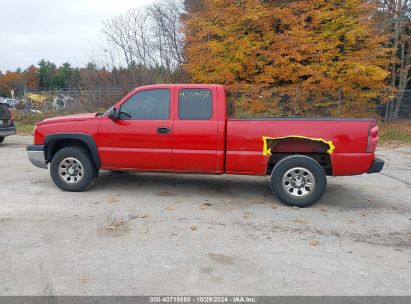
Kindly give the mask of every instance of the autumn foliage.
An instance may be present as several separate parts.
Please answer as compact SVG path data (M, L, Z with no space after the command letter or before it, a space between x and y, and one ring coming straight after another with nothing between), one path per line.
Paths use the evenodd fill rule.
M19 88L23 89L25 85L29 89L36 89L39 83L37 75L37 68L32 65L23 71L18 70L14 72L8 71L4 74L0 73L0 95L8 96L10 94L10 90L15 90Z
M235 92L247 92L242 98L239 93L238 104L244 113L266 113L276 115L288 114L297 115L336 115L361 116L375 110L375 106L369 106L376 100L382 101L389 92L386 83L389 53L383 44L388 38L381 34L372 14L376 10L369 1L359 0L308 0L300 1L208 0L202 2L201 8L188 12L183 21L186 43L185 51L186 63L184 67L191 77L193 82L226 84Z

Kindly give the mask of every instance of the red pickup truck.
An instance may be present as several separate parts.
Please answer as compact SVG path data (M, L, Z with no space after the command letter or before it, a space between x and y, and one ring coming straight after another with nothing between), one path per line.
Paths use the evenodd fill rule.
M374 157L378 138L378 128L374 119L302 118L230 118L234 103L227 89L220 85L193 85L171 84L140 87L134 90L104 114L97 113L66 116L43 120L36 125L34 133L34 144L27 147L29 160L37 167L46 168L50 162L50 174L56 185L66 191L84 191L94 183L100 170L216 174L271 175L271 189L282 202L290 206L309 207L322 197L327 184L326 175L338 176L380 172L385 162Z

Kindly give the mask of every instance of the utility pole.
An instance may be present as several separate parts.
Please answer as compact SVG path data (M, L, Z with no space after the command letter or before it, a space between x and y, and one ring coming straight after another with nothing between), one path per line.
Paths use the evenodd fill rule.
M24 96L25 104L24 102L25 106L25 114L28 110L27 97L27 84L25 81L24 90Z

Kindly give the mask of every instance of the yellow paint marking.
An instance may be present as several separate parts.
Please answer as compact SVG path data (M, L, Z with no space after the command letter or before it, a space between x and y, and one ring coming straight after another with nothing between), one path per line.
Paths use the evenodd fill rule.
M275 138L263 136L262 138L264 143L263 148L263 154L264 156L268 155L272 155L271 152L271 148L268 148L267 140L277 140L289 138L297 138L306 139L314 141L319 141L324 143L328 145L329 147L329 149L327 151L328 154L332 154L335 148L335 147L332 141L327 141L321 138L312 138L303 136L295 135L291 135L289 136L281 137L277 137Z

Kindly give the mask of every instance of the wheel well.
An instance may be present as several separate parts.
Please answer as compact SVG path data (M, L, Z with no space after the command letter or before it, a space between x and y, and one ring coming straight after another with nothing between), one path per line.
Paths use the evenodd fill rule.
M270 175L275 165L282 159L291 155L303 155L311 158L318 162L323 168L327 176L328 175L332 175L332 167L330 158L329 154L325 153L272 153L272 154L268 162L266 175Z
M46 136L44 141L46 161L51 161L56 152L65 147L71 147L75 146L83 148L88 152L97 168L100 168L101 162L99 156L98 149L94 140L92 136L88 134L80 133L53 133Z
M50 162L55 154L60 150L67 147L77 147L82 148L88 152L90 156L91 157L92 157L91 152L88 146L84 141L77 139L60 139L49 142L46 146L45 153L47 162Z
M290 136L273 138L267 137L263 137L264 143L264 148L263 153L266 155L270 155L273 153L321 153L319 154L328 153L332 153L335 147L331 141L327 141L323 139L319 138L312 138L301 136L297 136L294 135Z

